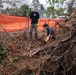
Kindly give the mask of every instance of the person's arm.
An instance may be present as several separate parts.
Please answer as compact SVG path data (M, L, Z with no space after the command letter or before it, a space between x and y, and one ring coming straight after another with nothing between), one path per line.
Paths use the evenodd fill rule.
M38 21L37 26L39 26L40 18L39 20L40 16L38 12L37 11L37 15Z

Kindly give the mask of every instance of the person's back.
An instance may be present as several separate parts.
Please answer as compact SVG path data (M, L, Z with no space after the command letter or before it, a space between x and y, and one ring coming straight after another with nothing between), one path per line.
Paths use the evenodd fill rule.
M50 35L54 34L52 33L54 32L52 27L50 26L48 26L47 29L47 36Z

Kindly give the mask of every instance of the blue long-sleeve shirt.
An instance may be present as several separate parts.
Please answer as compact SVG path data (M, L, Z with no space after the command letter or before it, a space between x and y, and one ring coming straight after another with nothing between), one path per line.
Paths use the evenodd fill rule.
M50 35L54 34L52 33L54 32L52 27L48 26L47 31L47 36Z

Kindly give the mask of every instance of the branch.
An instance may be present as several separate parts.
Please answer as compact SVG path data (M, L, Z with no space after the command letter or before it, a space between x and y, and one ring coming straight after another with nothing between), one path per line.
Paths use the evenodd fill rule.
M58 61L60 59L72 49L74 45L71 45L69 49L62 54L61 56L54 60L52 61Z
M73 65L76 60L76 58L75 58L72 63L71 65L67 70L67 72L71 69Z
M14 39L15 41L16 39L4 28L0 23L0 28L2 28L7 34L8 35Z

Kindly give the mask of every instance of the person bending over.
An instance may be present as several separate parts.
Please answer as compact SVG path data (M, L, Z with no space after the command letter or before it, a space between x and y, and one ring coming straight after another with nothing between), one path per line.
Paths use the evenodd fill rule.
M45 23L43 26L43 28L47 30L47 36L44 41L45 45L51 38L52 40L55 39L54 32L54 31L52 27Z

